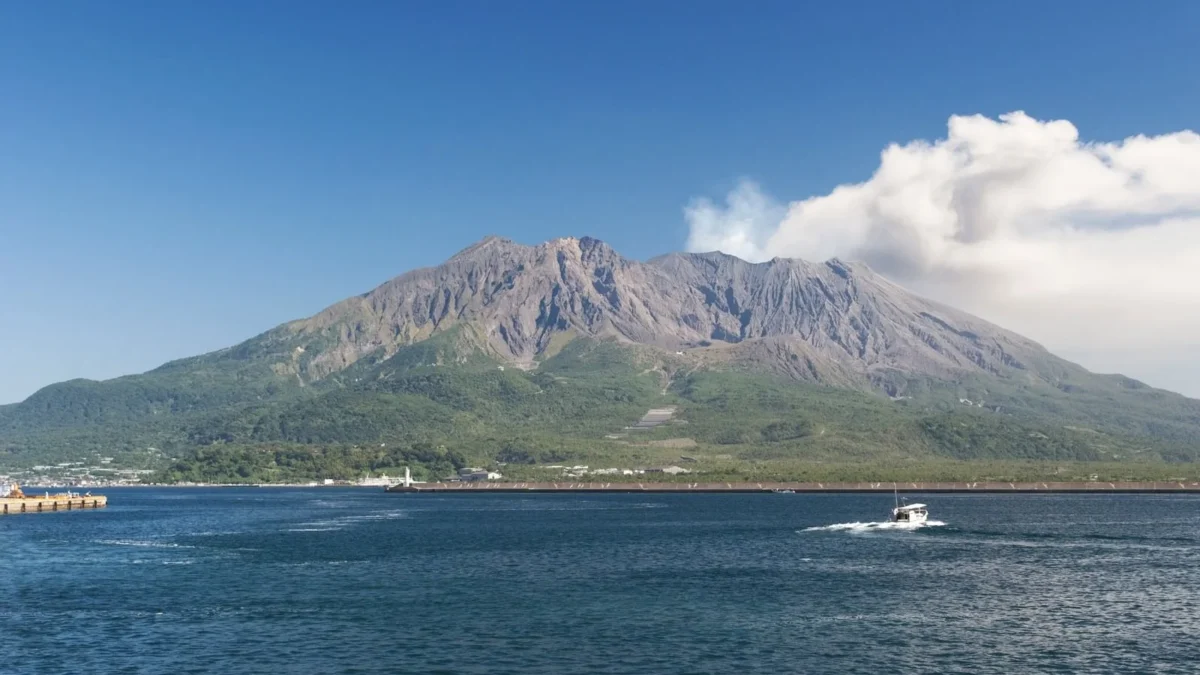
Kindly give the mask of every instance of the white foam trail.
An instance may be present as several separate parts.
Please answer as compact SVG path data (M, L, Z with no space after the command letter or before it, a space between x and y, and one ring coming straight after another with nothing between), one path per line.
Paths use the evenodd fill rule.
M805 528L802 532L828 531L833 532L841 531L858 532L864 532L880 530L915 530L925 527L935 527L944 526L945 522L934 520L929 520L924 523L911 523L886 521L882 522L861 522L843 523Z
M113 540L95 540L96 544L119 546L127 546L149 548L165 548L188 549L195 548L192 546L179 544L171 542L123 539L115 539Z
M354 524L369 521L387 520L408 518L409 514L405 511L397 510L389 510L364 514L344 516L334 518L298 523L295 527L284 530L291 532L305 532L332 531L344 529Z

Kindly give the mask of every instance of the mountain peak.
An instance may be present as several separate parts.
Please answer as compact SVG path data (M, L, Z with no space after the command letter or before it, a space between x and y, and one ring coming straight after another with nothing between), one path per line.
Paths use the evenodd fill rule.
M848 278L853 275L856 270L856 265L852 263L847 263L835 257L827 260L824 265L836 274L844 278Z
M716 360L739 358L804 379L864 383L876 380L884 370L953 378L965 373L1011 374L1043 350L1036 344L969 315L920 298L870 272L864 265L833 258L820 264L786 257L755 264L725 253L674 253L644 262L624 258L602 240L587 236L558 238L528 247L500 237L486 237L440 266L408 273L361 297L342 303L299 325L302 332L323 334L334 343L319 354L305 351L306 378L319 379L371 353L381 357L455 327L467 327L477 344L492 356L530 367L566 334L640 344L675 351L714 346Z
M582 250L600 248L604 248L611 249L610 245L599 239L587 235L580 237L570 236L560 237L548 241L543 245L553 248L571 247L578 248Z
M556 255L563 256L589 266L618 264L623 258L610 246L601 240L588 236L578 237L569 236L553 239L535 248L540 250L553 251Z
M507 249L518 246L515 242L507 238L495 235L488 235L479 241L461 250L449 259L451 261L488 255L497 250L503 249Z

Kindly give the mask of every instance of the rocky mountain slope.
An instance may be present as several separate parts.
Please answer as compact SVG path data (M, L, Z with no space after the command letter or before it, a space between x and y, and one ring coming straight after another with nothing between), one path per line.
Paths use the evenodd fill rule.
M290 360L283 349L276 349L276 370L294 372L308 383L342 370L367 355L385 355L455 326L470 326L482 350L520 367L533 368L565 335L612 339L675 351L698 350L695 354L718 362L751 361L805 380L860 385L875 383L901 395L894 372L951 378L963 373L1014 376L1050 356L1040 345L966 314L909 294L861 265L833 260L821 264L783 258L755 265L724 254L672 254L644 262L625 259L599 240L565 238L530 247L491 237L457 254L443 265L404 274L366 294L334 305L309 319L290 323L267 338L294 351Z

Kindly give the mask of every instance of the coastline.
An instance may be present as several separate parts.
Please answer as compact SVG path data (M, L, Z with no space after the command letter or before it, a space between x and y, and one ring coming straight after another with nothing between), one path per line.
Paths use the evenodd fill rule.
M361 485L349 483L340 483L327 485L304 483L129 483L117 485L97 485L33 484L25 486L32 490L59 489L134 489L165 488L176 489L199 488L295 488L314 489L345 488L380 489L386 487L382 485Z
M951 494L955 493L1070 494L1133 494L1137 493L1162 494L1200 494L1200 481L999 482L899 482L883 481L843 482L659 482L624 483L598 482L448 482L418 483L406 487L401 484L389 486L340 483L327 485L306 483L190 483L186 484L148 483L104 487L143 489L154 488L177 489L244 488L285 489L344 489L383 490L390 493L716 493L772 493L784 491L813 494L828 493L904 493ZM30 486L30 489L57 489L62 486Z
M799 482L607 483L534 482L522 483L425 483L408 486L398 485L385 488L390 493L769 493L784 491L799 493L1005 493L1024 494L1035 493L1112 494L1129 493L1200 494L1200 482L1188 481L1123 482L853 482Z

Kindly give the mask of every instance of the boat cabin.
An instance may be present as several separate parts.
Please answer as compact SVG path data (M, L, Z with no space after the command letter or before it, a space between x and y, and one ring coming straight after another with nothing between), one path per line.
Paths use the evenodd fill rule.
M910 504L894 508L892 514L894 522L907 523L922 523L926 521L928 517L928 513L925 504Z

